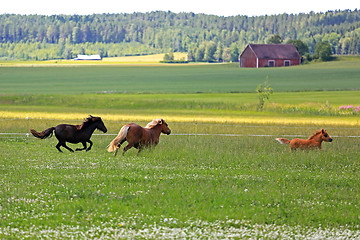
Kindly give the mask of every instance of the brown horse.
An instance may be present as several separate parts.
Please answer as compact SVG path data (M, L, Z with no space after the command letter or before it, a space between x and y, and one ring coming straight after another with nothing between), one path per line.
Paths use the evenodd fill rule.
M49 128L41 132L40 133L33 129L30 130L33 135L38 138L43 139L48 138L52 136L54 129L55 131L55 135L59 142L56 146L57 150L61 152L60 145L67 149L71 152L75 152L67 146L66 147L66 142L77 143L81 142L83 145L83 149L77 148L76 151L80 151L84 150L89 151L93 144L90 139L96 128L106 133L107 129L104 124L100 117L94 117L90 115L82 124L78 125L61 124L54 127ZM90 143L90 145L87 149L86 142Z
M290 148L291 150L302 149L321 149L321 145L323 141L328 142L332 142L332 139L328 134L325 129L322 129L317 131L311 136L307 139L298 139L298 138L290 140L283 138L276 138L276 140L280 142L282 144L290 144Z
M155 119L147 124L145 128L142 127L134 123L126 124L121 128L119 133L115 139L111 142L108 148L108 152L112 152L115 151L114 155L115 157L122 143L126 141L129 143L124 147L122 155L124 155L126 151L133 147L138 148L138 153L145 147L156 146L159 142L159 137L161 133L169 135L172 131L168 128L168 124L162 119Z

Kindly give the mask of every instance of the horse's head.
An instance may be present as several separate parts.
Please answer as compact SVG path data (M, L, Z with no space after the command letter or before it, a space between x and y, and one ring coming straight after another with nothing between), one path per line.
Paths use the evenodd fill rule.
M91 116L87 119L93 122L94 123L96 123L96 128L105 133L107 132L107 129L104 124L101 118L100 117L96 117L89 115Z
M324 141L328 142L332 142L332 138L329 136L325 129L322 129L321 132L321 139Z
M171 130L169 129L168 125L163 119L159 119L159 123L158 123L161 127L161 132L168 135L171 134Z
M154 119L146 125L145 128L152 129L156 127L156 128L161 130L162 133L169 135L171 132L171 130L169 128L167 123L162 119Z

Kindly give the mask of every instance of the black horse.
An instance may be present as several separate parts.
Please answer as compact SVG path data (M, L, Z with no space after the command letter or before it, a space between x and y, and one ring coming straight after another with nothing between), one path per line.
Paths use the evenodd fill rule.
M78 125L61 124L54 127L49 128L39 133L36 130L32 129L30 131L35 137L43 139L48 138L52 136L54 129L55 131L55 135L59 142L55 147L61 152L60 145L67 149L71 152L75 152L67 146L66 147L66 142L73 143L75 144L80 142L83 144L83 148L77 148L76 151L80 151L84 150L89 151L93 144L90 139L96 128L106 133L107 129L104 124L100 117L95 117L90 115L82 124ZM90 146L86 149L86 142L90 142Z

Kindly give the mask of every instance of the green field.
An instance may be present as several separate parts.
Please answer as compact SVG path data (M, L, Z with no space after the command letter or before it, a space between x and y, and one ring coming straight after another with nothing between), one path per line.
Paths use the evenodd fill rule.
M239 68L237 64L191 65L157 65L145 66L114 65L106 66L101 65L87 66L82 65L36 66L0 67L0 88L2 94L58 94L99 93L103 92L110 93L193 93L204 92L208 93L221 92L254 92L258 84L262 83L268 78L269 82L276 92L289 91L360 90L359 80L360 72L360 61L337 61L332 62L287 68L275 68L249 69Z
M101 94L41 95L37 94L15 95L6 95L0 96L1 109L0 118L13 118L25 120L25 118L35 119L82 120L89 114L102 116L104 120L117 121L149 121L153 118L162 117L172 122L186 122L190 123L203 122L225 122L243 124L264 124L269 123L286 124L316 125L320 127L325 124L356 126L360 126L359 113L354 110L356 106L360 106L360 91L322 91L318 92L275 92L266 104L263 111L257 111L258 100L256 93L213 93L191 94ZM23 124L10 131L27 131ZM10 132L6 124L2 124L1 132ZM353 109L345 110L338 107L352 105Z
M176 238L299 239L360 238L360 191L359 157L360 141L360 113L354 109L360 105L360 62L356 59L276 69L240 69L235 64L176 66L70 66L0 67L0 188L0 238L9 239L40 238L61 239L108 238L143 239ZM55 147L57 138L41 140L25 135L31 127L40 130L62 123L79 124L88 114L101 115L110 135L97 132L92 138L94 147L90 152L58 153ZM134 121L144 126L154 117L162 117L168 122L173 134L168 136L162 135L158 146L137 155L134 149L129 150L124 157L114 157L105 149L123 124ZM325 128L334 139L333 143L323 143L322 151L304 151L290 152L289 147L276 142L275 137L306 138L319 128ZM255 91L257 84L264 82L267 77L275 91L262 111L257 111L258 100ZM345 105L354 105L346 111L338 108Z
M323 143L323 151L310 151L290 153L289 147L278 144L273 137L217 136L187 136L171 135L161 137L159 146L151 151L145 151L137 157L135 149L128 151L126 156L114 158L105 150L108 143L112 140L112 136L93 136L94 148L89 152L59 154L55 148L56 139L38 140L22 138L10 139L1 138L1 170L2 174L1 221L0 233L2 237L85 238L117 237L140 238L159 238L164 234L168 236L207 237L211 238L236 236L240 238L260 236L269 238L273 236L310 238L359 237L359 190L360 185L358 153L360 140L336 136L333 143ZM227 126L225 131L242 132L246 134L261 133L279 135L292 133L309 135L313 128L282 128L274 126L234 126ZM349 128L328 128L328 132L337 135L355 133ZM207 133L215 133L222 125L211 124L206 126L198 126L199 130L207 128ZM169 124L176 134L187 126L179 124Z

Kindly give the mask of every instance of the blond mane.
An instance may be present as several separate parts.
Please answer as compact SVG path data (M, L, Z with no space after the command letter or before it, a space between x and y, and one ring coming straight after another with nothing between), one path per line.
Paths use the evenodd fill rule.
M162 120L163 119L154 119L146 125L145 128L151 129L158 125Z

